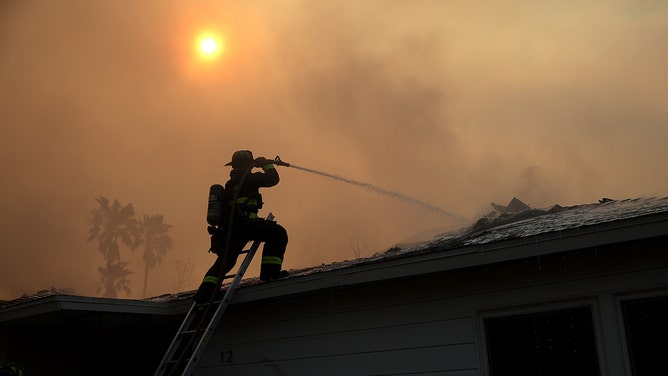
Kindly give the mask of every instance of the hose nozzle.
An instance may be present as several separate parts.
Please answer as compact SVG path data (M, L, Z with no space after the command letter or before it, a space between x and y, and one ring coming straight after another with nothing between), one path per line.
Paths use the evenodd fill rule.
M279 156L275 156L277 157L273 160L273 164L280 166L290 167L290 164L281 160Z

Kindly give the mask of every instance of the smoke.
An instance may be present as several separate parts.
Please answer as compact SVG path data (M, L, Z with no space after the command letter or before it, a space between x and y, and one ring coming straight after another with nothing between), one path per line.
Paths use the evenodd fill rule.
M667 137L668 51L661 47L668 36L668 6L660 1L600 0L583 3L505 1L501 3L411 1L273 1L246 3L219 1L142 1L91 2L80 0L50 2L9 0L0 3L0 180L1 300L50 287L73 287L81 294L96 295L102 256L87 239L87 218L99 195L133 204L138 214L163 214L176 245L160 268L150 271L149 294L170 292L177 262L193 260L195 281L211 266L205 217L208 186L226 181L228 170L223 166L236 149L251 149L256 156L274 157L396 192L472 220L489 209L489 201L504 203L515 195L533 207L587 203L603 197L624 198L667 194L668 177L660 173L668 157L664 144ZM357 257L350 238L359 238L379 253L426 228L453 226L436 211L280 166L281 184L263 191L266 213L272 211L291 236L284 267L299 268ZM226 41L223 55L213 64L199 60L191 47L199 32L214 30ZM141 254L123 250L131 264L134 298L141 292Z

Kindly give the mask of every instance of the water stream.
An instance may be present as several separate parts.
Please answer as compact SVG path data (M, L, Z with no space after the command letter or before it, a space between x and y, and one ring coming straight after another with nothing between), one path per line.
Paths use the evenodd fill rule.
M418 206L435 212L454 220L461 221L465 221L466 219L456 214L447 211L425 202L405 195L400 193L387 190L372 184L357 181L320 171L315 170L291 164L290 163L290 168L294 168L300 170L334 179L342 182L360 187L376 193L383 194L402 201L406 203Z

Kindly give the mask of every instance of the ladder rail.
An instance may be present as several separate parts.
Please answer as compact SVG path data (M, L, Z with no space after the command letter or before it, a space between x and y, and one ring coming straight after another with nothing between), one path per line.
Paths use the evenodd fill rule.
M196 348L187 364L182 376L190 375L199 360L199 359L204 352L213 333L221 319L224 312L229 305L232 297L243 277L243 275L247 269L260 244L260 241L255 241L252 246L241 265L232 283L227 289L212 318L206 328L198 343Z
M186 316L182 322L176 334L173 338L168 349L162 359L159 367L154 376L162 375L165 370L166 365L169 364L170 360L174 355L180 344L182 340L182 333L185 333L187 328L189 328L192 323L193 319L196 317L195 312L198 303L193 303L190 308Z
M198 312L202 312L202 316L200 320L206 320L207 314L211 309L213 305L218 304L211 319L212 320L218 315L220 317L231 299L231 294L235 291L243 276L255 253L248 251L233 281L226 290L223 299L220 303L216 301L201 304L194 302L185 318L182 322L179 329L174 337L157 370L154 376L172 375L179 364L186 364L181 375L189 375L199 359L202 351L199 351L199 346L207 344L208 340L202 343L201 339L208 335L214 330L210 330L211 322L209 322L203 329L201 321L197 324L196 329L192 330L192 326L195 322ZM188 351L190 343L188 342L186 347L181 348L182 343L185 341L193 341L189 337L184 338L186 334L198 335L196 333L205 333L199 341L198 339L196 349L190 357L186 359L182 359L184 354ZM257 250L261 242L257 241L250 248ZM221 318L217 318L216 325ZM223 306L224 301L228 302ZM199 355L195 358L196 352ZM181 351L177 354L180 347ZM222 306L223 310L219 310Z
M214 331L218 325L235 292L261 243L261 241L255 240L250 249L240 253L247 253L236 274L228 276L234 278L230 285L228 286L222 299L219 303L204 330L200 329L202 323L207 317L206 315L216 302L212 301L206 304L193 303L182 323L179 328L154 375L159 376L165 375L168 370L170 375L176 371L176 368L181 361L187 362L181 374L183 376L189 376L194 369L199 359L203 353ZM202 334L197 342L195 349L188 359L182 359L189 347L182 348L179 357L173 360L184 339L184 334L192 334L194 337L198 332ZM201 320L195 330L190 330L191 325L197 316L198 309L205 306ZM270 213L267 217L269 221L273 220L274 216ZM167 366L173 364L171 369Z

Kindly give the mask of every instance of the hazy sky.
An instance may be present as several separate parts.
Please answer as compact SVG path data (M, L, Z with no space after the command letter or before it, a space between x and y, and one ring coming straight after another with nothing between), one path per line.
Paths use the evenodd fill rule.
M151 271L149 295L171 292L177 260L195 265L190 288L195 288L215 257L207 253L206 202L209 185L226 181L230 169L223 166L236 149L252 149L256 156L280 157L285 161L396 191L471 220L491 210L489 202L507 203L514 195L533 207L590 203L603 197L624 198L667 195L668 127L668 3L660 0L524 1L347 1L171 1L3 0L0 11L0 300L51 287L71 287L83 295L97 295L102 254L87 240L87 218L99 195L134 205L138 214L163 214L176 245L160 268ZM435 212L324 177L280 166L281 184L264 192L264 215L272 211L291 236L284 267L295 269L354 258L351 240L364 248L363 257L383 250L429 227L463 226ZM193 48L198 36L207 31L219 35L225 47L218 59L203 60ZM132 270L133 299L141 294L142 258L123 250ZM258 275L256 262L248 275Z

